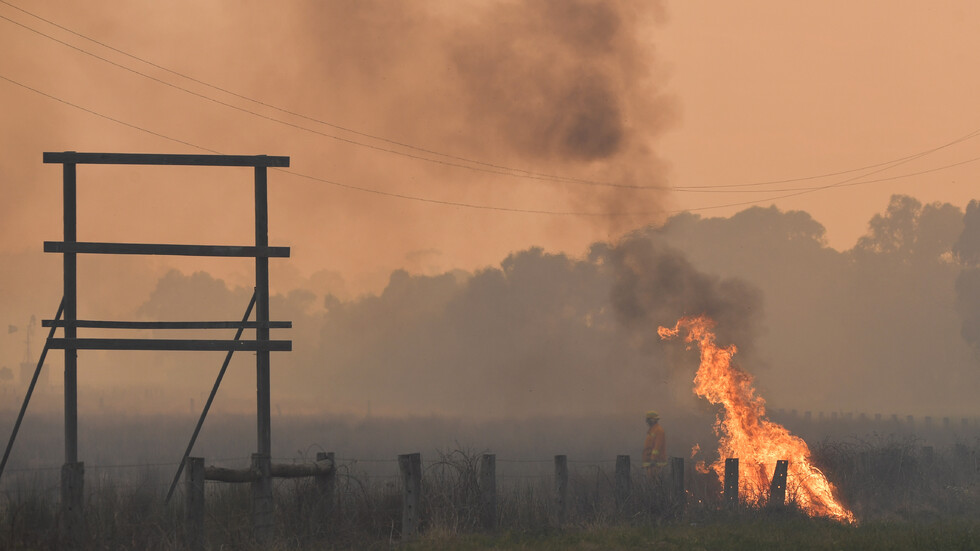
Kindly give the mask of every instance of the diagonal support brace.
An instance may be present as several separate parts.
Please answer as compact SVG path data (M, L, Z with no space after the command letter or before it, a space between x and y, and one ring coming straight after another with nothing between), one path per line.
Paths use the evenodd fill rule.
M215 397L221 382L234 353L234 350L229 350L220 369L205 405L185 451L180 462L165 499L165 503L169 503L186 463L198 436ZM256 303L256 293L254 291L240 325L237 330L234 340L240 339L253 309Z
M0 476L1 478L6 465L21 424L38 379L49 348L49 345L57 327L52 326L50 330L29 386L4 453L0 466ZM63 313L65 302L63 297L55 317L55 321L60 320Z

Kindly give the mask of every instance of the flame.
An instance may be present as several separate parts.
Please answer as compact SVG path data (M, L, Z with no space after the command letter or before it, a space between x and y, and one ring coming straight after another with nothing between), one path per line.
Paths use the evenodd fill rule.
M700 365L694 380L697 395L723 407L717 418L714 429L719 438L720 458L709 467L724 481L724 457L739 457L739 493L750 501L760 501L768 490L777 459L789 460L788 483L796 486L795 499L800 508L811 516L823 516L850 523L855 522L855 516L835 498L835 488L810 461L810 451L805 441L765 417L765 400L755 393L752 376L731 363L737 350L735 346L718 347L713 330L716 322L706 316L682 317L673 328L659 327L658 333L662 339L674 338L686 329L685 342L698 345L700 352Z

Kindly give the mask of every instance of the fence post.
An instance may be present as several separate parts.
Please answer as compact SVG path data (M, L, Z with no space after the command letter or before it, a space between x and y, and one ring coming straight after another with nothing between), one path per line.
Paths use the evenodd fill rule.
M682 508L686 503L686 496L684 482L684 459L681 457L670 457L670 491L672 499Z
M271 456L254 452L251 456L251 470L259 476L252 483L252 514L253 530L256 541L261 544L270 542L273 534L274 520L271 468Z
M205 509L204 505L205 493L205 463L204 458L194 457L188 457L184 472L185 478L185 544L188 550L196 551L204 549L204 521Z
M327 461L333 466L329 473L321 474L316 477L316 484L319 491L319 503L321 504L320 517L328 516L332 513L336 483L336 473L335 452L317 452L316 457L317 462Z
M727 506L732 510L737 509L739 501L739 486L739 458L727 458L725 462L724 497Z
M788 470L788 460L777 460L773 478L771 483L769 505L776 507L781 507L785 505L787 470Z
M64 463L61 472L61 512L64 525L64 531L63 535L69 548L82 548L85 528L83 506L84 480L84 463L80 462Z
M481 458L479 476L479 486L483 525L486 530L495 530L497 523L497 501L495 467L495 454L483 454Z
M622 509L625 505L630 493L631 486L630 459L630 455L618 455L616 459L615 474L615 497L617 509Z
M554 455L557 520L559 527L565 522L567 502L568 478L567 455Z
M407 539L417 535L419 526L419 515L421 487L421 459L419 453L398 455L398 461L403 483L402 539Z

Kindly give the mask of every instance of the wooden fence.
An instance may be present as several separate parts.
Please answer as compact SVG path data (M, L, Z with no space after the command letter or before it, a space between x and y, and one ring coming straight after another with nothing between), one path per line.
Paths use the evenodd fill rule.
M249 483L253 485L268 484L268 488L252 492L252 522L255 539L260 542L270 542L274 523L274 514L271 485L273 478L292 478L315 477L325 509L322 515L328 515L336 484L335 458L333 453L318 452L314 464L273 464L269 456L261 454L252 454L250 467L245 469L234 469L205 465L204 458L188 457L184 472L185 482L185 546L193 551L205 549L204 527L205 507L205 481L212 481L230 483Z
M273 464L267 456L253 453L250 468L234 469L205 465L205 458L189 457L185 469L185 514L184 543L188 549L197 550L204 549L205 481L258 484L271 483L272 478L314 477L323 506L320 517L326 519L334 502L337 472L334 453L319 452L313 464ZM402 492L401 538L407 540L416 537L424 520L422 507L423 475L421 453L398 455ZM480 525L484 530L494 531L498 523L496 454L484 454L479 457L477 480ZM685 459L673 456L664 472L656 475L662 477L667 498L679 510L685 507L688 494L684 477ZM569 468L567 455L555 455L554 460L554 497L555 517L560 526L568 517ZM623 511L633 497L634 487L630 455L620 455L616 457L613 491L617 511ZM269 541L274 523L272 502L254 496L271 495L271 492L253 492L252 521L256 541ZM730 458L726 460L723 496L724 505L734 510L740 504L738 458ZM770 490L768 506L776 507L785 505L788 461L780 460L776 464Z
M402 539L411 539L417 535L422 520L421 516L422 474L420 453L398 455L398 462L401 474L403 498L402 521ZM477 476L480 495L480 516L484 530L496 529L498 514L497 507L496 454L483 454L480 458ZM553 501L555 518L560 526L568 518L568 496L569 480L568 459L566 455L555 455L554 460L554 490ZM671 457L667 470L662 473L668 498L678 509L683 509L686 503L688 491L685 485L685 459L680 457ZM629 455L617 455L613 485L613 493L617 510L623 510L631 498L634 488ZM788 460L779 460L776 464L768 502L769 507L785 506ZM735 509L740 501L738 485L738 458L727 459L724 483L724 501L730 508Z

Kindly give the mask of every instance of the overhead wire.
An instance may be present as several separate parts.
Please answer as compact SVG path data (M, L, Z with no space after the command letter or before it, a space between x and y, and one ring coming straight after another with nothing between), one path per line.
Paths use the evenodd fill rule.
M980 156L967 159L952 163L917 171L868 180L861 179L856 181L840 182L831 187L848 187L897 180L927 174L933 173L964 165L971 164L980 161ZM818 190L823 189L823 186L810 186L806 187L757 190L738 190L729 192L713 190L705 190L708 191L714 191L718 193L767 193L812 190ZM864 178L867 175L861 175L860 178ZM694 190L687 190L694 192Z
M823 188L821 186L816 186L780 189L752 190L740 190L724 191L724 188L751 187L806 180L811 180L840 175L881 167L882 170L878 170L867 173L854 178L862 178L925 156L980 136L980 129L976 129L949 142L896 159L867 166L861 168L815 176L800 178L743 184L688 186L681 188L689 192L706 192L711 191L732 193L737 192L756 192L797 191ZM957 163L949 166L956 166L964 163Z
M194 148L212 153L220 154L216 151L209 149L175 138L123 121L71 102L42 91L38 89L14 80L0 74L0 79L28 90L50 99L110 121L151 135Z
M31 17L95 44L155 68L223 93L293 116L356 135L428 154L482 166L490 170L424 157L377 146L328 134L255 112L187 89L120 64L56 38L31 27L0 15L2 19L92 57L159 83L220 105L288 126L354 145L425 161L494 174L550 181L642 190L669 190L677 192L705 193L712 191L727 193L763 193L827 189L826 186L757 190L738 190L734 188L755 187L827 178L882 167L921 156L921 152L904 157L845 170L815 175L747 183L691 186L633 185L574 178L531 171L445 153L336 124L242 94L156 63L91 37L4 0L0 3ZM928 151L935 151L975 137L980 133L979 129L963 137Z
M831 184L804 189L793 193L760 199L706 206L672 210L641 212L611 212L565 211L517 208L436 199L428 197L392 192L344 183L312 175L284 169L273 169L293 176L323 183L336 187L393 198L455 207L526 214L602 217L614 217L668 215L684 212L696 212L764 203L847 185L855 185L874 182L854 181L875 173L884 171L927 154L925 152L909 157L900 162L890 164L876 171L864 174ZM58 97L0 74L0 79L52 100L101 118L159 138L214 154L222 154L221 152L180 139L176 138L118 119ZM921 173L932 172L980 160L977 158L937 168L921 171ZM882 181L897 178L890 177L877 180Z
M489 174L536 180L604 187L632 189L669 190L670 186L654 185L639 185L578 179L547 175L483 163L486 167L468 165L450 160L442 160L371 144L331 134L281 119L253 111L189 89L137 70L64 41L0 14L0 20L3 20L74 50L134 74L171 88L216 104L269 121L344 143L431 163L470 170ZM9 4L0 0L0 3Z
M902 165L964 140L980 135L980 128L958 139L943 145L906 157L899 161L887 165L872 171L834 183L821 186L813 187L773 197L766 198L761 202L774 201L809 194L818 191L850 185L856 185L862 178L889 170L894 167ZM751 201L739 203L727 205L730 206L739 206L758 203Z
M280 169L273 169L278 171L298 177L323 183L342 188L394 198L465 208L532 214L595 216L606 216L606 213L591 212L557 211L538 209L522 209L443 200L392 192L348 184L290 170ZM22 83L0 74L0 79L28 90L50 99L93 115L130 128L176 143L214 154L222 154L221 152L132 124L49 94L31 86Z
M339 130L405 148L460 161L507 171L558 180L598 183L588 180L543 173L498 164L446 153L358 130L327 121L254 98L214 84L167 67L95 39L22 8L4 0L0 2L29 16L58 28L73 35L145 64L217 91L287 114Z
M731 193L736 192L771 193L787 191L786 195L771 196L763 199L684 209L688 211L708 210L747 205L783 199L830 188L863 184L862 179L980 135L979 129L966 135L931 149L884 163L878 163L857 169L795 179L720 186L657 187L677 191ZM513 208L435 199L427 197L392 192L348 184L298 172L279 169L285 173L342 188L394 198L467 208L534 214L590 216L646 216L658 214L670 214L680 211L657 212L595 212ZM190 90L118 63L58 39L0 14L0 18L72 49L161 84L236 110L323 136L371 148L444 164L452 163L420 157L331 135L248 110ZM880 167L876 170L830 184L801 188L726 191L721 188L742 187L825 177L832 174L845 174L871 167ZM59 102L122 125L165 139L212 153L217 151L150 130L95 111L44 92L0 75L4 80ZM231 92L158 65L93 39L22 9L4 0L0 0L1 3L76 35L150 65L224 92L286 112L286 110ZM610 184L580 180L576 182L636 189L650 189L652 186L635 186L623 184ZM917 174L932 172L974 161L968 160L951 165L921 171ZM900 178L909 176L907 174L874 180L874 182ZM551 179L527 174L523 177ZM514 176L514 174L492 171L496 174ZM329 125L329 123L310 118L314 121ZM459 165L463 168L475 168ZM379 138L368 134L363 135Z

